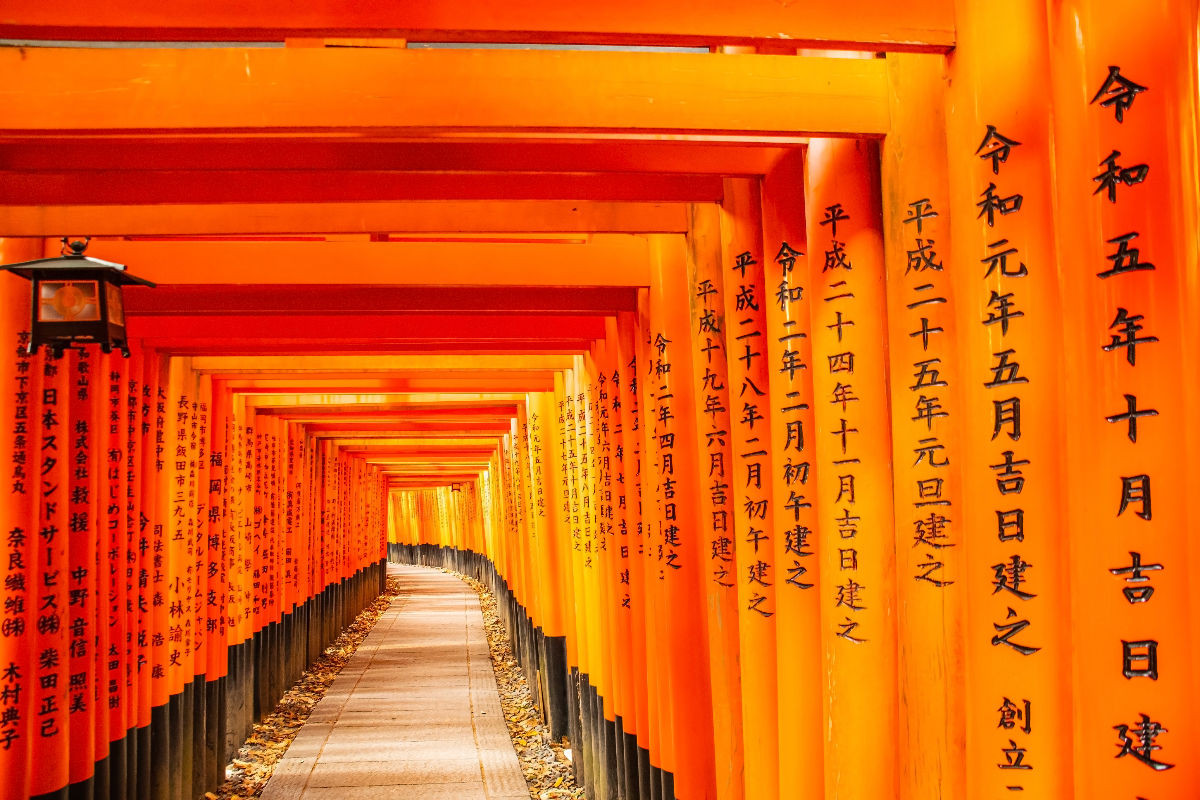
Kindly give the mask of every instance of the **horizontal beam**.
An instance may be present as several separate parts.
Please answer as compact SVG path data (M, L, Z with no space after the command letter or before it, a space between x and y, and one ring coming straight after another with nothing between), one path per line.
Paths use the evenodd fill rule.
M387 410L375 410L358 408L339 408L279 410L270 412L290 421L309 423L326 422L331 419L375 421L392 420L480 420L501 421L510 419L517 414L518 407L514 405L500 405L482 406L471 407L456 406L440 408L398 408Z
M564 3L557 0L524 0L499 4L488 0L457 0L453 3L421 2L367 3L350 0L326 0L299 4L285 0L173 4L143 0L111 0L99 5L82 0L48 3L31 0L7 0L0 25L0 36L14 38L187 41L191 40L268 41L294 37L356 38L376 36L420 41L634 43L692 45L718 42L747 44L767 41L796 46L867 46L871 49L945 49L953 45L953 4L948 0L921 0L899 3L888 0L845 0L837 3L742 0L738 2L682 2L678 0L607 0L603 3Z
M716 202L722 198L722 184L718 176L627 173L483 173L317 170L228 171L218 170L187 170L157 171L117 169L104 171L0 172L0 205L143 205L155 202L166 204L257 203L343 203L458 200L542 201L573 200L584 202Z
M438 448L447 448L451 450L479 450L492 451L499 440L498 437L478 438L467 440L460 438L431 438L419 439L396 439L391 441L376 439L343 439L333 442L338 446L349 452L353 452L376 447L388 447L406 452L417 450L425 450L432 452Z
M519 314L544 316L607 315L620 311L637 311L637 289L625 287L579 287L568 289L556 287L476 286L451 288L434 286L357 286L341 284L295 285L282 292L278 284L244 285L168 285L145 291L127 290L124 297L126 314L132 316L273 314L282 315L297 313L374 314L391 309L424 314Z
M309 140L251 137L214 139L208 136L181 136L166 142L141 137L107 137L102 140L67 136L0 142L0 170L17 172L160 171L195 169L200 164L206 171L271 170L451 172L715 174L725 176L764 175L786 150L778 146L715 144L691 141L516 141L486 137L469 141L360 141L356 139L317 137Z
M489 402L524 402L527 395L523 392L452 392L414 392L335 394L323 393L301 393L249 396L244 399L248 407L258 410L275 408L280 409L310 408L316 406L334 406L368 408L407 403L426 404L443 404ZM218 388L218 379L214 377L214 389Z
M228 382L232 380L275 379L281 374L315 376L323 372L326 377L331 373L361 375L371 373L392 373L400 371L414 371L447 373L453 371L533 369L542 370L570 369L574 361L569 357L528 355L514 358L489 355L451 356L394 355L390 356L331 355L312 357L292 357L283 362L278 360L258 357L195 357L190 366L197 371L214 374L214 380ZM469 399L452 397L433 400L438 406L455 401L463 405L469 405Z
M533 340L508 339L473 342L469 340L421 342L413 341L382 343L375 339L326 338L316 338L247 340L196 338L157 338L148 343L166 355L191 356L215 355L288 357L346 353L377 355L432 353L455 355L465 355L480 353L514 356L533 354L581 354L587 351L590 341L537 339ZM136 330L130 330L131 340L136 338Z
M633 141L653 133L796 138L807 135L884 135L888 126L887 83L883 60L787 56L489 50L418 50L338 48L250 49L104 49L0 48L0 137L36 137L50 134L103 135L146 133L162 141L172 135L331 134L398 139L469 133L603 133Z
M66 231L84 231L97 236L146 236L316 234L543 233L676 233L686 231L686 210L684 204L655 202L608 202L552 200L513 200L407 201L356 203L264 203L101 205L82 205L72 199L61 204L0 206L0 236L60 236Z
M97 241L89 248L88 255L125 264L133 273L161 284L327 284L334 280L349 284L440 286L649 286L648 256L645 239L622 235L597 235L582 244L455 242L214 242Z
M502 341L507 339L534 340L540 339L582 341L604 338L605 326L603 317L458 315L386 313L387 309L378 309L373 313L270 315L144 316L130 317L130 333L150 343L161 337L249 340L295 339L319 335L332 340L357 339L377 341L380 345L405 342L426 343L441 340L456 342Z
M499 374L467 377L442 377L436 376L350 381L320 381L306 382L302 380L273 382L269 385L256 388L234 387L244 393L283 394L312 394L316 393L343 394L361 393L366 394L389 393L433 392L437 393L454 392L474 393L485 392L521 392L552 391L554 387L553 376L543 373L509 375Z

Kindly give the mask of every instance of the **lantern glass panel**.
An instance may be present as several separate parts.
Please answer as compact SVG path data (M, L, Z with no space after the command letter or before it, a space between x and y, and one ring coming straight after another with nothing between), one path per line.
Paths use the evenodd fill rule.
M38 310L38 322L77 322L100 321L99 282L84 280L43 280L38 282L39 299Z
M125 323L122 299L122 294L120 286L110 283L105 283L107 316L108 321L123 327Z

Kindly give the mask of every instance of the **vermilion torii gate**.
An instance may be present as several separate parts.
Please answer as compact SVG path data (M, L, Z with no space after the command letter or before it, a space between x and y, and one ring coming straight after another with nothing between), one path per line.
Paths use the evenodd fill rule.
M0 797L187 798L209 789L251 721L378 588L384 555L458 567L486 578L507 600L510 627L553 729L570 735L592 798L1191 798L1200 793L1197 666L1196 513L1188 501L1200 447L1200 289L1197 285L1197 7L1167 0L1130 11L1110 2L730 3L623 2L587 10L560 4L212 5L192 10L121 0L107 5L8 3L0 26L0 264L54 254L61 234L95 235L88 253L128 265L160 286L127 290L133 357L74 351L57 361L18 354L28 330L28 283L0 277L0 332L14 355L0 362L0 451L11 489L0 507L5 600L0 618ZM422 49L418 42L565 44L575 49Z

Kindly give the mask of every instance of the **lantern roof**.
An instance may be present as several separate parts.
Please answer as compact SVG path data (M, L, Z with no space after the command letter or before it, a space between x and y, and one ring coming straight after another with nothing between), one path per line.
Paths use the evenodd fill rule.
M128 272L125 265L96 258L91 256L69 254L61 256L31 260L0 267L0 270L11 272L32 281L35 272L42 273L64 272L84 270L105 273L104 277L113 283L121 285L139 285L155 287L155 283Z

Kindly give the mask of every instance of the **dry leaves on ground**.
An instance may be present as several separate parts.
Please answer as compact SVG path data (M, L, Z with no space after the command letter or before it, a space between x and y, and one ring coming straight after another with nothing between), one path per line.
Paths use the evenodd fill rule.
M571 763L566 757L561 743L551 742L550 730L541 722L539 713L534 704L524 672L514 656L505 626L499 616L497 603L492 593L482 584L468 576L451 572L472 587L480 597L493 668L498 686L502 708L530 793L531 800L579 800L585 797L584 788L576 787Z
M318 702L394 598L400 595L400 578L388 577L385 593L376 598L335 640L284 695L273 711L253 728L252 733L226 770L226 780L216 791L205 793L205 800L248 800L261 794L275 767Z

